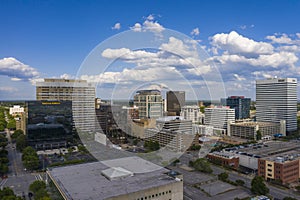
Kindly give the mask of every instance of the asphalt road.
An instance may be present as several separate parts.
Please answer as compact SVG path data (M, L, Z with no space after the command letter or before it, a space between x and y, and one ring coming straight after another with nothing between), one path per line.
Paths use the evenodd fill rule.
M0 181L0 186L1 188L5 187L9 187L14 190L15 194L19 196L23 196L24 194L27 198L29 185L34 181L40 179L40 177L41 176L32 174L24 170L23 164L22 161L22 154L16 150L16 145L11 142L10 131L6 130L8 140L8 144L6 147L7 152L8 150L9 167L8 178L4 179Z

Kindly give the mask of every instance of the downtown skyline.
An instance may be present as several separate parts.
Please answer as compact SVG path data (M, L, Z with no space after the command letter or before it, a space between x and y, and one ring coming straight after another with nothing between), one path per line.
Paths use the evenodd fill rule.
M300 74L299 54L300 50L300 28L298 24L300 1L233 1L229 4L221 1L194 1L187 3L183 1L146 2L130 1L126 2L120 1L103 1L99 2L91 1L82 2L72 1L23 1L1 1L0 23L6 26L0 33L0 100L16 100L35 99L35 82L45 78L82 78L95 83L101 83L101 89L97 88L97 97L104 98L109 98L112 91L116 88L114 83L118 82L124 94L119 94L118 98L128 98L126 87L132 87L146 81L159 83L163 80L167 80L165 84L170 88L190 91L188 87L178 87L178 77L184 76L185 81L199 94L194 95L187 93L187 99L210 99L207 95L201 93L205 86L202 76L208 76L213 71L207 62L213 63L222 76L218 81L224 83L225 92L220 92L221 97L236 95L243 95L255 99L255 80L275 77L288 77L299 78ZM105 69L105 72L98 70L85 74L86 70L81 69L86 65L84 61L97 45L113 36L129 30L135 34L150 32L162 42L158 46L161 51L150 51L146 49L135 51L130 50L125 41L117 45L105 46L98 56L109 61L118 58L116 65ZM207 55L198 64L199 56L197 50L193 49L195 44L203 48ZM177 64L181 59L166 55L165 51L184 56L186 63ZM186 35L186 37L167 37L169 29ZM93 67L103 64L99 62L89 65ZM213 77L209 82L214 86ZM128 55L119 58L118 55ZM187 41L188 36L193 40Z

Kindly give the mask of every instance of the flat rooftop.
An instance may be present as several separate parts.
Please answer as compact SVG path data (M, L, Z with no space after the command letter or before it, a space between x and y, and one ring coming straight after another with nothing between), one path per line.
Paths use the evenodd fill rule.
M264 127L267 126L273 126L280 125L279 123L265 122L239 122L231 124L232 125L238 126L251 127L256 127L257 125L260 126Z
M299 160L300 158L300 151L292 150L290 151L289 151L279 155L275 155L264 158L264 159L278 163L286 163L292 161Z
M298 151L300 154L300 141L291 141L287 142L279 141L271 141L267 142L258 144L251 144L247 146L242 146L231 148L224 149L227 151L233 152L244 155L247 155L251 157L253 156L257 156L261 158L264 158L269 157L275 155L280 155L293 150Z
M165 185L176 182L175 178L168 175L167 173L171 171L138 157L127 157L123 158L98 162L75 165L55 168L52 168L47 171L51 178L68 199L78 199L82 200L89 199L95 199L99 200L130 193ZM128 176L124 176L124 172L133 172ZM106 177L112 175L112 179ZM119 172L120 174L119 178L117 178Z

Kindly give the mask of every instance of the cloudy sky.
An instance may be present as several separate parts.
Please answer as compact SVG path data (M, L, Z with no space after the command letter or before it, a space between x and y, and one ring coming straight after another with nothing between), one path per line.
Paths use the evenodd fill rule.
M248 97L255 98L255 80L273 77L300 77L300 23L300 1L269 0L245 1L177 1L173 0L157 1L52 1L19 1L9 0L0 2L0 20L2 27L0 33L0 100L35 99L35 82L47 78L82 78L94 83L97 87L97 96L101 98L129 98L135 90L148 87L187 91L187 99L212 99L232 95L243 95Z

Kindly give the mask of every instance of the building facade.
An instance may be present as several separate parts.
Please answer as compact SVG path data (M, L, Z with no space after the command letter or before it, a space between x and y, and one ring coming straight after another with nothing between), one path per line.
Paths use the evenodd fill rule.
M289 132L297 130L297 78L272 78L265 80L256 80L256 120L263 122L271 122L280 123L280 120L286 120L286 131Z
M213 152L211 153L210 153L206 156L208 160L212 162L223 166L230 167L236 169L238 169L239 165L239 157L233 153L225 152Z
M36 99L39 100L51 100L49 101L55 100L60 101L60 100L64 101L69 100L67 101L72 101L72 108L74 120L76 127L77 131L87 132L94 131L96 126L95 103L95 87L90 83L85 80L80 80L58 79L44 79L44 82L36 82Z
M164 117L157 120L156 121L156 127L154 128L146 129L145 132L145 140L148 141L157 141L160 145L160 147L165 147L171 150L175 151L182 152L188 149L193 141L194 141L195 134L193 134L192 127L192 121L190 120L185 120L181 118L174 116L167 116L169 117Z
M231 96L226 99L226 106L228 106L233 109L235 109L235 119L245 119L250 117L250 108L251 100L250 98L246 98L243 96Z
M257 131L260 131L262 138L266 137L267 136L273 137L274 134L282 133L280 134L285 135L285 123L281 123L261 122L244 122L234 123L230 122L228 125L228 135L242 138L250 140L256 140ZM284 126L281 125L284 124Z
M228 121L234 121L235 119L235 110L230 108L227 106L214 106L216 107L206 108L205 109L205 116L204 121L205 125L213 126L215 128L227 130L227 127Z
M181 108L180 117L181 115L184 119L188 120L192 120L193 123L202 124L203 124L204 120L204 114L200 111L200 107L196 105L192 105L194 106L185 106Z
M73 119L72 106L72 101L27 101L26 104L26 108L28 112L26 131L26 135L28 144L36 149L51 149L55 148L66 147L71 144L76 133L75 127Z
M19 105L14 105L13 107L9 108L9 114L14 116L17 115L22 115L20 114L24 113L24 108Z
M185 92L183 91L169 91L166 93L167 103L167 109L168 113L173 113L177 116L179 116L181 111L181 109L185 104Z
M159 90L139 90L135 96L134 97L134 106L138 107L139 113L139 117L140 119L147 118L152 118L156 119L163 116L163 99Z
M267 180L279 180L282 184L297 183L300 177L299 174L299 166L300 158L298 157L299 153L295 153L289 155L273 157L264 158L260 158L258 161L258 175L264 177L266 181Z

